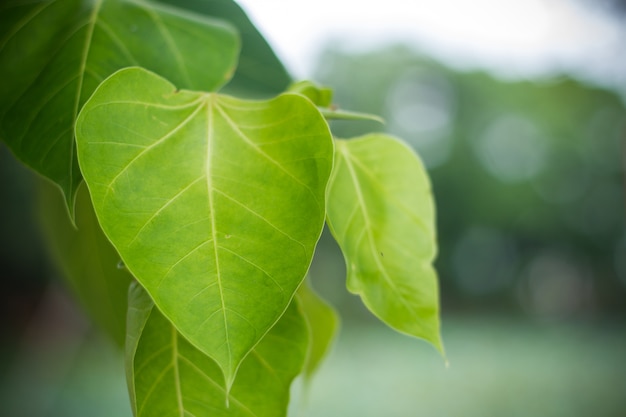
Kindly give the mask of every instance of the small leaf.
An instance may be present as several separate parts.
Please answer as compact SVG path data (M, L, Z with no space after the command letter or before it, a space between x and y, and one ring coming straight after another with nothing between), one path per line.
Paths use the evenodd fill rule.
M379 318L394 329L429 341L443 353L440 335L437 277L432 265L436 253L435 216L433 199L427 174L419 158L404 143L382 134L372 134L348 141L340 140L336 141L335 164L328 189L327 202L327 213L329 226L345 257L348 275L347 287L350 291L360 295L366 306Z
M227 383L231 384L241 361L285 311L307 271L324 223L325 191L332 164L333 141L324 119L309 101L297 95L284 95L269 101L244 101L221 95L178 90L167 81L143 69L132 68L119 71L101 84L80 114L76 130L80 163L101 225L129 269L148 291L161 311L187 339L217 362L224 371Z
M67 211L58 189L47 182L42 181L39 190L39 216L44 237L51 252L64 277L72 288L79 301L95 323L105 330L119 346L124 346L128 287L132 277L127 271L117 267L120 257L104 235L96 219L86 187L80 187L77 193L75 227L67 216Z
M64 194L71 214L76 190L81 180L76 158L73 129L80 108L101 81L118 69L133 65L139 65L154 70L176 82L179 87L212 90L225 83L232 74L237 60L238 40L235 30L228 25L169 7L143 1L121 0L98 0L86 2L77 0L31 1L10 0L0 4L0 79L5 80L0 85L0 137L21 161L58 184Z
M330 349L338 331L339 327L339 317L335 310L314 291L306 281L298 290L297 297L300 308L304 315L308 324L310 332L310 337L309 348L306 362L304 368L304 376L308 381L317 370Z
M308 335L306 322L293 302L278 322L245 359L227 399L227 390L222 373L218 365L184 339L153 305L149 295L138 285L132 285L129 300L127 359L127 377L133 410L135 417L176 417L183 416L206 417L278 417L286 415L291 383L301 370L305 360Z
M320 87L310 81L302 81L296 82L289 86L288 91L294 93L303 95L311 100L316 106L324 108L330 107L332 104L332 98L333 94L332 89L324 87Z

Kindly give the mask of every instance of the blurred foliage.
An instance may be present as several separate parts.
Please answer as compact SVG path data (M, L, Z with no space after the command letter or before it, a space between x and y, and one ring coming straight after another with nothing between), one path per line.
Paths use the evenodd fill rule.
M384 127L371 122L355 123L334 122L333 131L338 137L351 137L376 127L401 137L418 151L430 171L438 209L439 256L437 267L441 275L444 311L493 308L551 318L574 317L591 313L626 313L626 235L622 163L626 121L624 105L616 94L586 85L567 77L539 81L501 80L480 72L458 72L421 56L407 47L396 46L359 54L349 54L331 46L321 57L316 79L335 88L335 104L341 108L383 115L386 120Z
M3 285L0 295L0 329L4 340L12 341L21 334L30 321L37 308L47 280L43 246L38 238L37 225L33 222L34 214L32 209L35 199L32 176L26 167L16 161L4 144L0 144L0 182L0 280ZM12 343L0 343L0 376L10 364L16 351L16 346Z
M410 417L417 416L440 417L473 417L496 416L519 417L535 416L548 417L623 417L626 404L623 387L626 380L626 365L623 360L623 353L626 348L626 329L623 325L595 326L540 325L490 315L474 317L446 317L443 335L450 364L446 369L438 359L435 350L425 344L417 344L378 325L365 329L347 328L342 332L334 354L316 377L309 395L316 400L302 407L295 389L291 417L339 416L344 417ZM386 357L384 362L376 359L382 354Z

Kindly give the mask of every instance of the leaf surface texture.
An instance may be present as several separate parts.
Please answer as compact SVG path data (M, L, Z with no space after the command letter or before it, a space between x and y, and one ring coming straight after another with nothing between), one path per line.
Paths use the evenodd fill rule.
M432 265L436 252L435 221L434 203L427 174L419 158L402 142L383 134L371 134L359 138L337 141L333 173L329 182L327 212L329 226L344 255L348 273L347 286L350 291L360 295L364 303L377 317L396 330L427 340L443 352L440 336L437 277Z
M138 417L160 416L165 417L278 417L286 415L291 382L301 370L305 359L308 335L305 320L293 302L279 321L245 359L234 384L228 393L221 370L217 364L182 337L153 304L146 292L138 285L132 285L129 301L127 359L127 378L134 414Z
M144 286L162 312L191 343L218 362L230 385L242 360L285 311L307 271L324 222L325 189L332 166L333 142L324 119L308 100L298 95L284 95L268 101L244 101L217 94L178 90L166 80L143 69L132 68L119 71L102 84L85 106L78 119L77 136L80 164L101 225L132 273Z

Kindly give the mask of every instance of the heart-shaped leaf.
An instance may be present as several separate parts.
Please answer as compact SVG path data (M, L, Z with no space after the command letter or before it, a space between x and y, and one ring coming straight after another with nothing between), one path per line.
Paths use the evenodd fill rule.
M437 277L432 265L436 252L434 204L427 174L420 160L406 145L391 137L381 134L373 134L351 140L336 141L335 164L328 189L327 213L329 226L345 257L348 275L347 287L350 291L360 295L366 306L378 317L391 327L401 332L426 339L443 352L440 336Z
M0 79L4 80L0 85L0 137L21 161L59 185L72 212L74 195L82 177L75 158L74 124L80 108L101 81L118 69L133 65L139 65L158 72L172 80L180 87L212 91L227 81L234 71L239 44L235 30L224 23L195 15L170 7L139 0L105 0L89 1L73 0L31 1L10 0L0 4Z
M228 386L232 383L240 362L282 315L305 275L324 222L325 189L332 166L333 144L327 124L311 102L299 95L284 95L269 101L244 101L213 93L179 91L166 80L143 69L133 68L119 71L100 85L79 116L76 131L80 164L102 228L121 255L127 267L144 286L160 309L185 337L216 361L224 371Z
M291 383L301 370L305 359L308 336L306 323L294 300L278 322L244 360L232 389L228 392L220 369L215 362L185 340L154 306L152 301L140 285L132 285L129 297L128 338L126 353L127 377L133 411L136 417L175 417L184 416L207 417L278 417L286 415Z

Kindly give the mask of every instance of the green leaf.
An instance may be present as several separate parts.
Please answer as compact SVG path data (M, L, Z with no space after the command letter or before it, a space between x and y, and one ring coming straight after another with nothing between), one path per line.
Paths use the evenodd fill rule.
M231 0L160 0L161 3L166 3L198 13L222 19L234 25L240 33L242 46L238 66L232 79L225 87L225 91L241 94L252 94L256 96L271 96L284 92L291 80L286 70L271 48L237 3Z
M289 92L300 94L310 99L316 106L324 108L330 107L332 103L333 92L331 88L317 86L316 84L310 81L305 80L296 82L290 85L288 89Z
M76 205L75 228L68 217L64 202L57 189L47 182L42 181L39 190L39 217L45 241L64 277L72 288L79 301L95 323L105 330L119 346L124 346L128 287L132 276L124 269L119 268L120 257L104 235L96 219L86 187L80 187L77 193Z
M336 141L335 164L328 189L327 202L328 224L344 255L348 273L347 286L350 291L360 295L364 303L374 314L391 327L401 332L425 339L443 352L440 336L437 277L432 265L436 252L435 209L428 176L419 158L402 142L382 134L372 134L348 141L340 140Z
M226 24L169 7L138 0L98 0L89 2L77 0L36 1L10 0L0 4L0 79L5 80L0 85L0 137L21 161L58 184L65 196L68 207L72 213L74 196L82 176L77 166L73 129L80 108L101 81L118 69L133 65L140 65L170 78L182 88L214 90L227 81L234 71L238 49L238 39L235 30Z
M329 351L335 338L339 328L339 318L334 308L321 298L310 286L307 280L298 290L297 297L300 307L306 319L310 332L310 337L309 348L306 362L304 368L304 375L307 380L311 378Z
M101 84L79 115L76 132L80 164L100 223L129 269L148 291L159 308L187 339L217 362L224 371L227 383L231 384L241 361L285 311L308 268L324 223L325 189L332 166L333 142L324 119L309 101L297 95L284 95L269 101L244 101L213 93L179 91L166 80L143 69L132 68L119 71Z
M175 417L184 416L207 417L278 417L286 415L291 383L301 370L305 360L308 335L305 320L293 302L278 322L245 359L232 388L228 394L221 370L216 363L186 341L153 305L152 300L139 285L132 285L129 300L127 359L127 378L134 415L138 417Z

